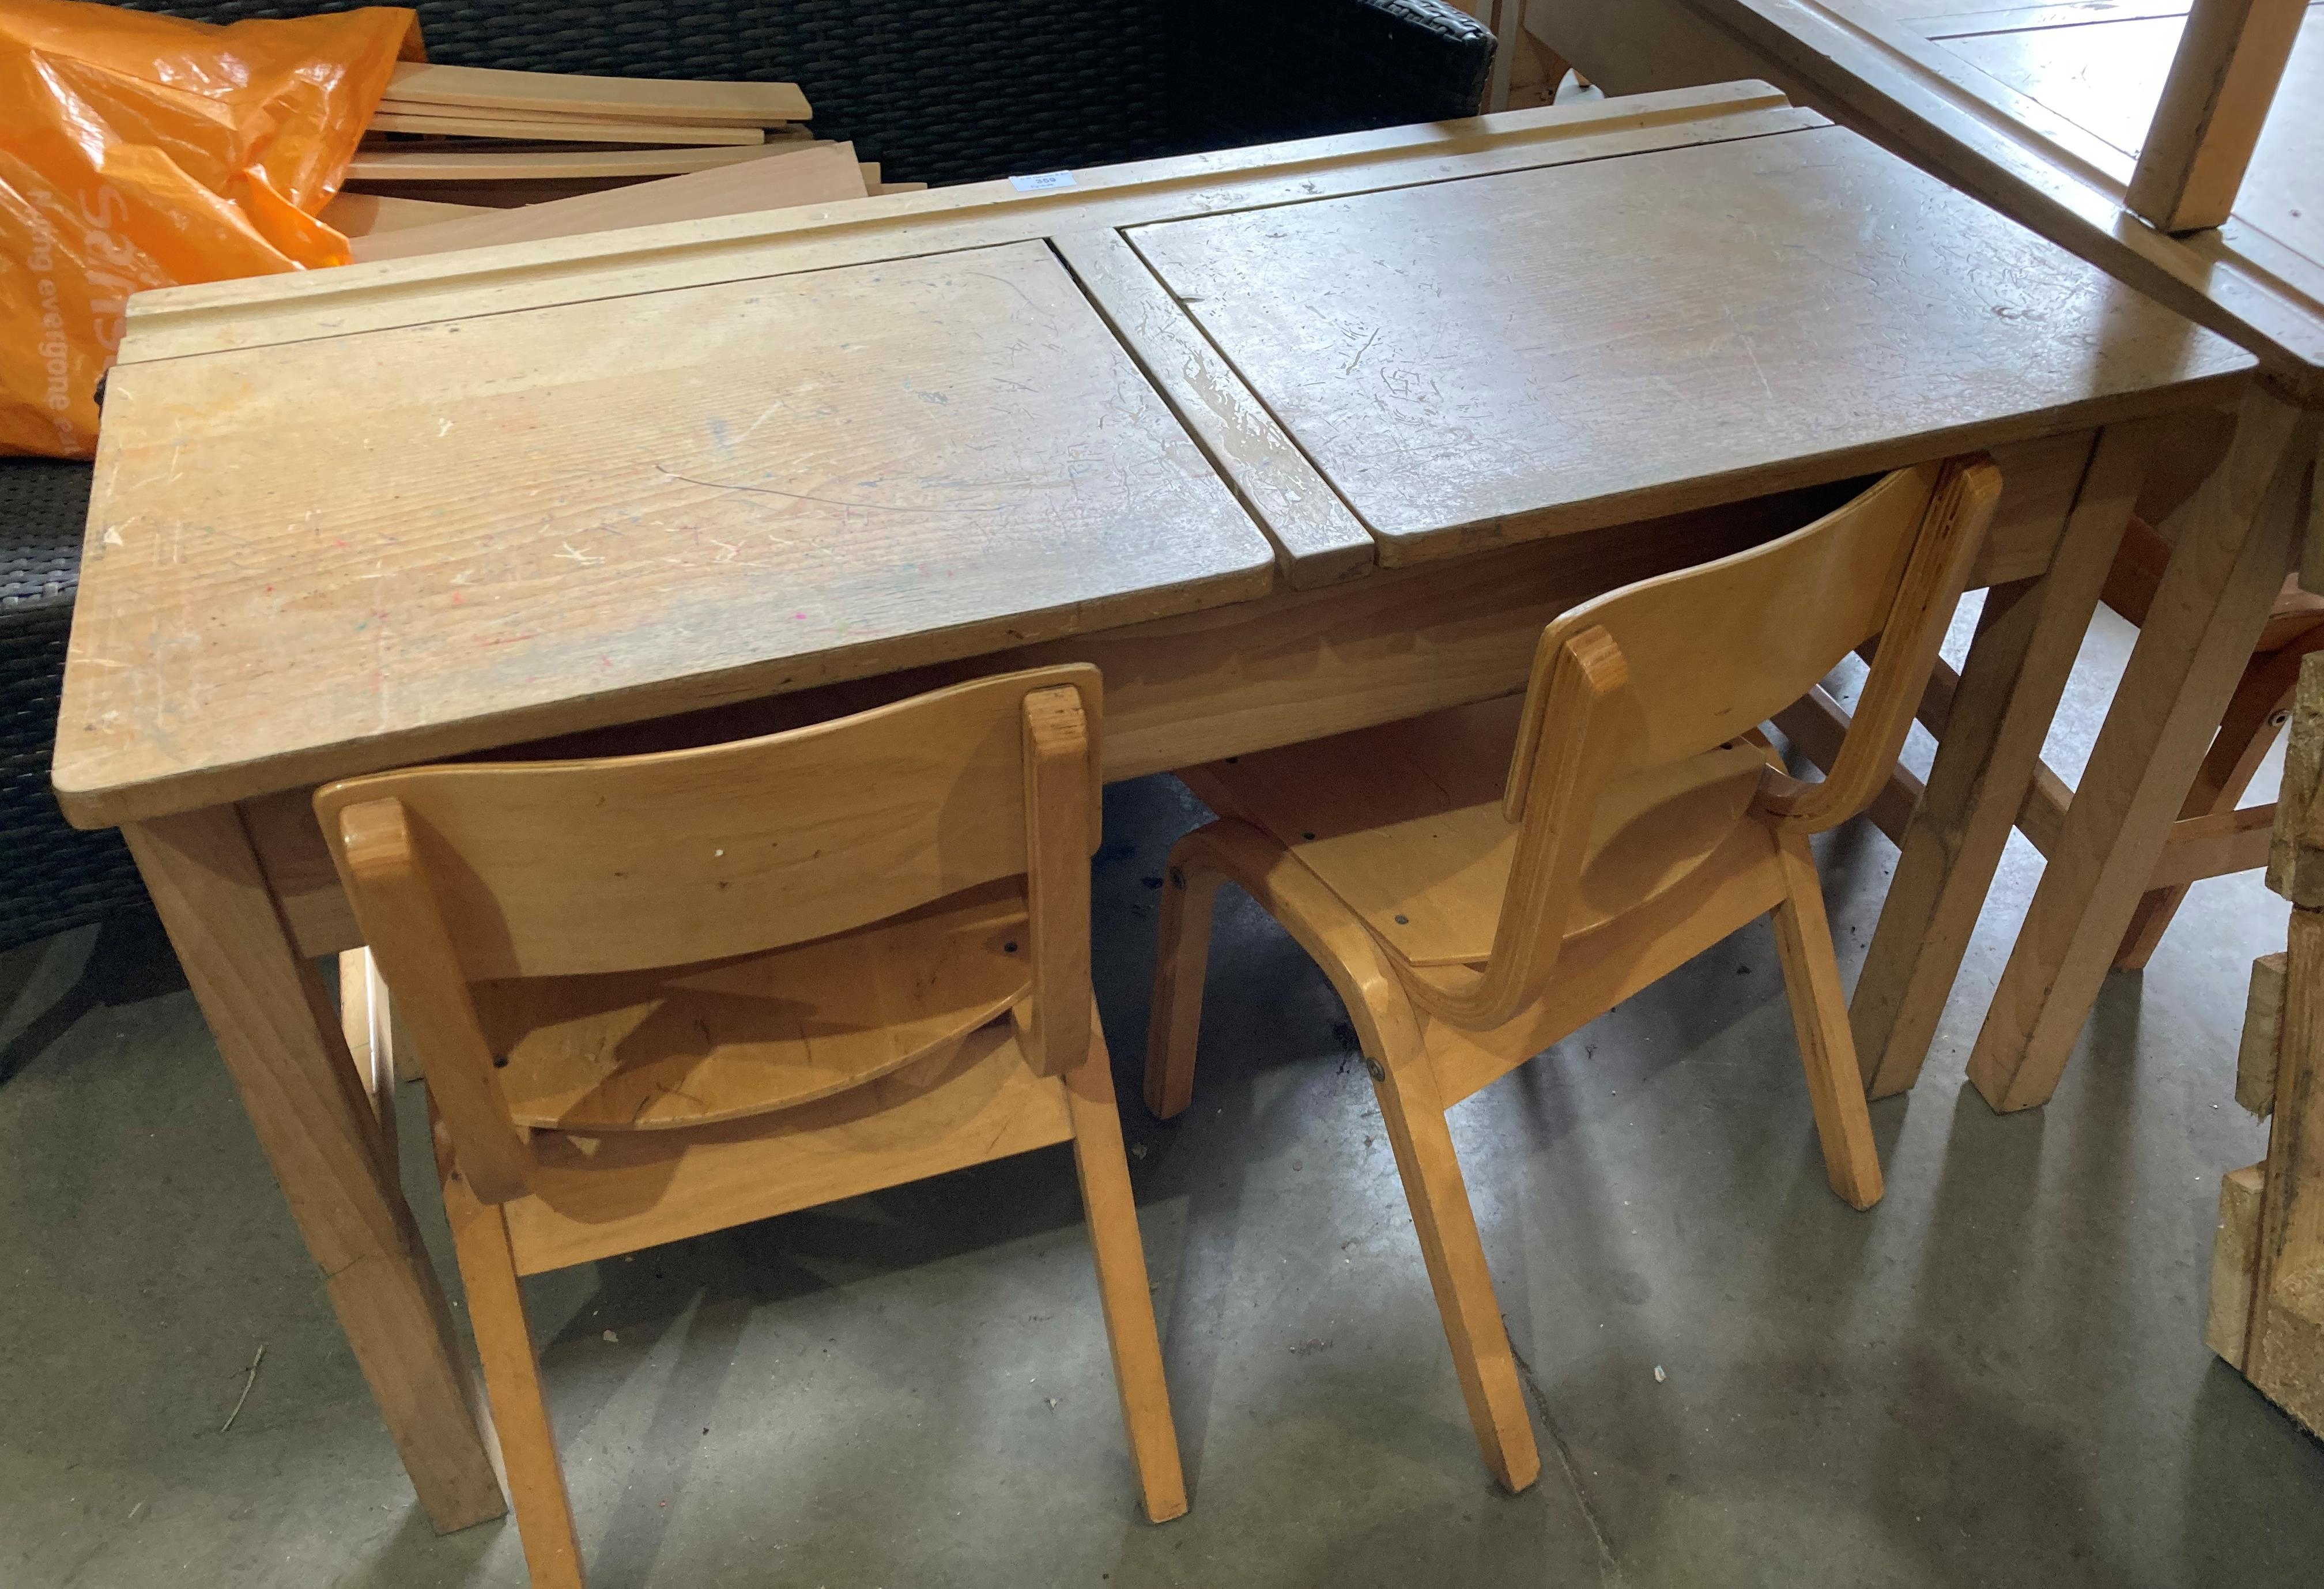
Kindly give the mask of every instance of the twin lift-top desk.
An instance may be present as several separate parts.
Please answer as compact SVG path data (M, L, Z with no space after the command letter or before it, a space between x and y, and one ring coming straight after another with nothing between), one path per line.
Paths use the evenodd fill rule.
M2241 408L2236 441L2180 510L2174 616L2144 630L2131 671L2170 690L2220 639L2209 614L2246 584L2281 579L2292 531L2261 504L2288 436L2246 352L1774 91L1746 83L1148 164L166 292L139 298L107 400L54 775L75 821L123 827L427 1510L446 1529L503 1511L444 1303L315 960L359 943L307 799L322 780L556 737L592 748L666 744L830 715L964 674L1084 658L1104 670L1106 772L1123 779L1521 689L1539 628L1572 602L1647 574L1753 543L1803 522L1866 473L1987 448L2006 473L2006 500L1971 583L1991 589L1856 1000L1934 1024L2125 522L2186 413ZM2124 808L2076 802L2065 838L2095 864L2122 836ZM1868 1042L1868 1073L1918 1060Z

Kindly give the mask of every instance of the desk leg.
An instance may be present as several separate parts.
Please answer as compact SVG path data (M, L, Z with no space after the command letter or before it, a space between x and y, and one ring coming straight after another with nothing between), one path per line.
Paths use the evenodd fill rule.
M2051 1097L2229 697L2251 654L2291 559L2294 509L2311 447L2313 419L2256 387L2245 400L2230 453L2178 516L2179 540L2062 825L1971 1056L1969 1077L1997 1112L2038 1106Z
M2141 485L2154 437L2150 425L2126 425L2101 433L2049 567L2041 576L1989 588L1923 797L1903 834L1902 851L1850 1007L1850 1020L1868 1093L1878 1098L1910 1089L1925 1058Z
M129 826L123 831L338 1315L425 1509L438 1529L447 1532L502 1515L506 1509L468 1393L468 1381L441 1293L318 973L296 950L237 813L230 805Z

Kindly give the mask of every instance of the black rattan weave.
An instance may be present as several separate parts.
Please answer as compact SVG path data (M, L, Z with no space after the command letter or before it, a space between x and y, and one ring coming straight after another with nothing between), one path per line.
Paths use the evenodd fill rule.
M0 458L0 950L142 904L143 887L117 834L76 832L64 822L49 786L63 663L89 490L90 468L80 463Z

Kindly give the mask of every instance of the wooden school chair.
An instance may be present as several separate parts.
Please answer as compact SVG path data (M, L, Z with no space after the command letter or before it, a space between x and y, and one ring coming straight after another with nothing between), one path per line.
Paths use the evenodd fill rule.
M429 767L342 781L318 790L314 804L371 951L427 1083L443 1188L521 1537L536 1584L581 1585L581 1560L519 1278L770 1217L1068 1140L1073 1142L1134 1468L1148 1518L1166 1521L1187 1508L1105 1046L1089 982L1089 857L1099 840L1100 675L1077 664L974 681L835 721L739 743L628 758Z
M1762 914L1772 915L1828 1176L1841 1198L1861 1209L1879 1199L1883 1185L1808 836L1855 816L1879 788L1903 739L1999 492L1999 471L1978 457L1894 473L1816 522L1754 550L1624 587L1563 614L1542 633L1526 695L1205 765L1180 774L1219 818L1178 843L1167 864L1145 1085L1149 1107L1167 1118L1190 1103L1213 904L1222 882L1243 888L1317 960L1346 1002L1370 1072L1477 1437L1494 1476L1514 1491L1537 1477L1539 1459L1444 1112ZM1833 776L1807 785L1785 777L1757 727L1875 633L1886 639Z

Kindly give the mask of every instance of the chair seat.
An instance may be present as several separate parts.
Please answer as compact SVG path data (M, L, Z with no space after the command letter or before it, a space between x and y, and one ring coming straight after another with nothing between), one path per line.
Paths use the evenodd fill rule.
M1294 855L1360 918L1387 947L1413 966L1473 965L1488 959L1518 833L1502 816L1501 799L1524 701L1512 697L1190 769L1180 776L1215 810L1259 827ZM1566 936L1582 933L1670 890L1699 868L1744 818L1767 764L1763 749L1740 740L1692 758L1611 781L1600 799L1583 864L1579 901Z
M471 990L491 1052L506 1059L497 1076L515 1121L528 1126L586 1134L695 1126L793 1107L859 1086L954 1044L1005 1012L1028 991L1027 905L1019 879L958 894L874 926L765 954L647 972L474 983Z

